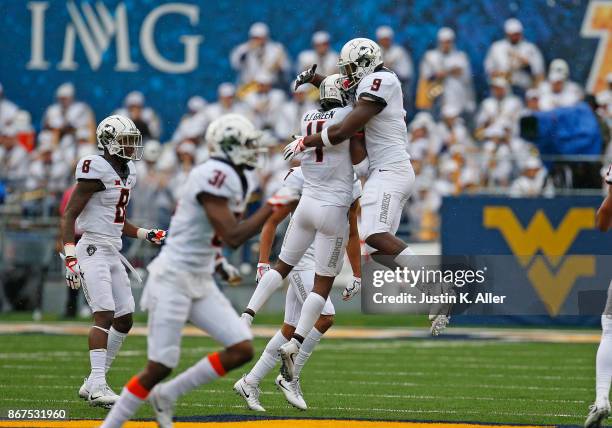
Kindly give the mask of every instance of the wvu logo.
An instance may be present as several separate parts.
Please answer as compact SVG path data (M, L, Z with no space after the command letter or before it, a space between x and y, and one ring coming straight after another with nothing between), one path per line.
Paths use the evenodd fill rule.
M556 230L552 226L542 210L538 210L527 227L523 228L510 208L501 206L484 207L483 216L483 223L486 228L498 229L520 264L525 268L528 278L551 316L557 315L576 280L580 277L595 276L595 256L581 255L565 255L582 230L595 228L595 210L591 208L570 208Z

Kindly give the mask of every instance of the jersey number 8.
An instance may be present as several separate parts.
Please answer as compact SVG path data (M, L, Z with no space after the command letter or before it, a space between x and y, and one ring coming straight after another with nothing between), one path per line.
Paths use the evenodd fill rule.
M126 218L126 207L129 201L129 195L130 193L129 189L123 188L122 187L119 199L116 205L116 210L114 222L117 223L124 223Z

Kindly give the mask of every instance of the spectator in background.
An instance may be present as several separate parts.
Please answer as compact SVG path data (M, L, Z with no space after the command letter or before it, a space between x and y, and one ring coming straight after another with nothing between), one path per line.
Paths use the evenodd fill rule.
M197 147L193 141L185 140L178 145L176 149L177 159L178 157L178 163L173 176L170 180L169 187L171 189L173 198L176 203L180 198L183 193L186 182L190 172L195 165L195 162Z
M239 45L233 49L230 55L230 61L231 65L238 73L238 83L242 86L240 92L248 93L253 89L252 86L258 74L262 72L268 73L271 77L271 81L272 85L278 85L282 83L284 75L289 69L289 63L284 47L279 43L269 39L269 28L265 23L257 22L250 27L249 34L249 40Z
M531 88L526 91L525 96L525 113L527 114L533 112L540 111L540 90L533 88Z
M17 131L12 125L1 130L0 141L0 180L4 181L9 192L16 191L22 189L28 172L29 162L28 152L24 148L18 141L17 136Z
M522 102L518 97L510 93L510 89L506 80L502 77L495 77L491 80L490 87L490 96L482 101L476 120L476 124L477 128L476 135L478 139L482 139L482 134L484 130L498 120L502 120L516 127L518 118L522 111Z
M313 64L317 64L317 73L327 76L338 72L338 53L330 48L330 36L328 32L324 31L317 31L312 36L312 49L302 51L298 56L297 67L297 71L300 72L308 68Z
M70 165L66 160L61 152L55 149L54 138L52 132L47 130L40 133L38 137L38 146L36 150L33 154L32 160L29 164L28 174L25 186L28 195L25 199L24 210L30 214L54 215L58 210L63 191L68 187L68 180L71 175Z
M606 75L606 89L599 92L596 95L597 104L599 105L599 109L602 117L606 118L610 125L612 126L612 71Z
M539 107L541 111L546 111L561 107L569 107L575 105L581 101L584 95L581 87L576 83L569 80L569 67L566 61L562 59L556 59L551 62L549 69L548 79L541 84L538 88L541 94Z
M158 139L161 133L160 121L157 114L152 108L145 105L145 98L141 91L133 91L128 93L124 101L124 107L115 111L115 114L126 116L132 120L140 131L143 139L145 141L149 139Z
M245 102L252 112L255 126L259 129L264 130L274 129L276 124L281 107L285 101L285 94L282 90L273 88L273 80L271 75L265 72L260 72L255 78L257 85L256 89L245 98Z
M5 97L4 88L0 82L0 132L12 123L19 110L16 104L9 100Z
M193 96L188 100L187 107L187 111L181 119L171 139L172 142L179 142L187 138L195 138L199 140L203 138L209 123L209 118L206 101L201 96Z
M143 150L143 158L142 162L137 162L136 166L139 179L130 204L132 208L132 212L131 216L141 224L167 224L168 220L166 207L168 198L172 198L169 189L163 185L163 178L158 169L157 164L162 152L162 147L158 140L150 140L145 143Z
M86 103L75 100L75 89L73 83L64 83L57 88L56 93L56 102L47 108L43 117L43 128L53 130L55 134L55 140L68 145L73 144L75 131L80 128L84 128L89 129L92 135L94 135L95 125L95 120L92 110ZM73 140L68 141L63 139Z
M442 120L437 124L437 134L440 138L444 147L447 148L457 145L463 146L466 148L473 145L469 132L463 120L460 116L461 108L452 104L443 106L441 113Z
M455 49L455 33L451 28L443 27L437 33L437 47L426 52L420 66L421 78L428 82L428 95L432 98L440 97L440 110L449 105L458 110L460 114L465 112L470 114L474 112L476 107L471 74L471 69L467 55L463 52Z
M526 159L522 166L521 175L513 181L510 187L509 193L511 197L535 197L540 196L543 192L547 176L547 172L539 158L535 156L531 156Z
M493 43L488 52L485 59L485 69L490 79L497 77L505 77L512 85L526 90L527 88L537 86L544 78L545 67L543 57L537 46L525 40L523 36L523 27L520 21L512 17L505 22L504 27L506 37Z
M410 53L403 47L398 44L394 43L394 32L392 28L388 26L379 26L376 31L376 35L377 41L382 51L384 65L396 73L402 85L402 89L404 97L404 109L412 108L411 91L411 85L414 75L414 71L413 62Z
M305 112L318 108L316 104L308 100L308 95L310 88L306 85L300 85L293 93L292 99L287 101L280 107L276 123L274 129L276 137L281 141L289 140L292 135L300 133L301 121Z
M236 86L226 82L219 85L217 92L218 96L217 102L211 104L207 107L206 111L208 118L208 123L209 123L221 116L225 114L234 113L246 115L250 119L252 119L252 115L247 106L236 99Z

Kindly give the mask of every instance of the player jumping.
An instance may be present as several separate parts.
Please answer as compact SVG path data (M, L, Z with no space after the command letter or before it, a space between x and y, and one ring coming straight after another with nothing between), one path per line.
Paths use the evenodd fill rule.
M594 404L590 406L590 410L584 425L585 428L598 428L602 426L602 422L609 416L611 411L609 399L609 393L612 380L612 290L609 288L607 300L603 315L601 316L602 334L596 358L596 399ZM607 232L612 225L612 164L606 173L605 180L608 185L608 193L597 212L596 220L597 228L603 232Z
M380 46L367 38L357 38L347 42L341 50L339 62L343 89L354 94L356 100L352 111L340 122L317 133L299 137L285 148L285 158L290 159L311 146L317 149L333 147L361 130L365 129L369 166L369 174L363 188L361 219L361 230L368 252L374 259L392 267L409 267L413 253L404 242L395 236L398 228L403 208L413 190L415 176L407 150L407 133L401 84L395 73L384 67ZM432 334L437 335L445 328L449 320L448 313L430 315ZM308 82L318 86L324 77L315 73L315 66L299 75L295 86ZM296 342L302 339L297 335Z
M257 143L260 135L249 120L237 114L227 114L210 123L206 136L212 157L190 172L183 195L171 220L166 243L158 256L148 267L149 274L143 303L148 312L148 363L143 371L129 381L103 423L102 428L119 427L135 414L144 401L149 398L161 428L171 427L175 403L179 397L201 385L212 382L229 371L246 363L253 357L252 334L214 282L213 278L216 250L212 241L216 235L226 244L235 249L260 231L261 227L273 211L273 205L283 205L297 199L298 195L278 192L254 214L244 221L237 221L236 214L244 210L250 194L248 175L257 162ZM178 365L182 328L188 320L225 346L224 350L210 354L185 371L166 383L160 383Z
M280 359L278 351L281 346L291 339L301 311L303 303L314 284L315 266L314 246L311 245L289 276L289 287L286 293L284 323L268 343L259 359L250 372L234 384L234 391L245 400L249 409L256 411L265 411L259 400L260 391L259 386L260 382L275 366ZM305 339L296 359L294 380L287 383L280 374L276 379L276 385L291 405L302 410L308 409L300 385L300 373L321 338L333 324L335 311L333 304L328 296L321 315ZM361 279L359 234L357 228L358 199L361 194L361 184L356 179L353 186L353 202L349 214L349 240L347 246L347 252L353 272L353 279L343 292L343 299L348 300L359 292ZM269 257L277 226L297 207L297 201L277 210L267 221L262 230L260 242L260 253L256 279L258 283L264 273L270 270ZM283 186L291 188L302 194L304 183L304 177L300 167L291 168L284 181ZM253 320L248 315L247 320Z
M136 185L136 170L133 161L141 159L143 147L140 132L128 117L114 115L102 120L97 129L98 146L104 151L103 155L90 155L81 159L76 168L77 183L62 217L62 234L67 285L74 289L82 288L87 301L93 313L94 324L89 333L89 348L91 371L77 394L95 406L109 407L119 398L107 384L106 375L126 336L132 326L135 306L125 265L132 268L119 252L122 247L122 236L148 240L159 245L166 238L163 230L137 228L125 219L131 190ZM83 234L75 247L75 225Z

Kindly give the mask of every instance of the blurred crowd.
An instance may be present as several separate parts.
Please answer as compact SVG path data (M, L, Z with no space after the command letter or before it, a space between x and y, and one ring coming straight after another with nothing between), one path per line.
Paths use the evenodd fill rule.
M556 187L535 146L520 138L519 119L534 112L576 105L586 99L583 87L571 80L569 63L559 57L546 65L540 48L525 38L521 22L510 18L500 30L501 38L489 47L483 64L471 64L467 54L456 47L456 33L450 28L440 28L434 46L423 55L418 65L406 47L394 42L394 30L386 25L376 29L375 38L383 50L385 65L396 73L403 84L409 137L408 148L418 177L413 200L407 205L406 214L418 239L436 239L437 213L444 196L465 193L493 192L513 196L553 195ZM216 100L208 100L196 95L188 100L184 114L168 141L160 142L164 120L147 101L145 94L136 90L127 94L122 105L114 112L131 117L142 133L145 144L143 161L137 163L139 184L131 203L132 217L144 224L165 226L168 222L189 171L209 156L203 141L207 125L220 115L231 112L247 115L265 134L265 144L271 147L260 173L260 189L264 196L277 190L287 168L279 153L283 145L298 131L303 112L317 107L318 91L308 84L290 91L290 77L316 62L319 74L337 73L338 53L332 49L330 35L323 30L312 34L312 46L299 54L293 63L281 42L273 40L266 23L254 23L249 30L248 39L230 52L229 61L236 74L236 80L218 85ZM0 86L0 199L18 206L28 215L57 215L64 193L73 183L73 171L79 157L97 152L95 141L96 119L92 110L79 96L72 82L57 87L54 103L45 108L41 124L32 124L30 113L19 108L18 103L9 99ZM607 78L607 89L588 98L604 129L612 125L612 72ZM488 95L483 99L476 99L473 82L472 66L484 67L489 83ZM604 132L606 147L610 136Z

